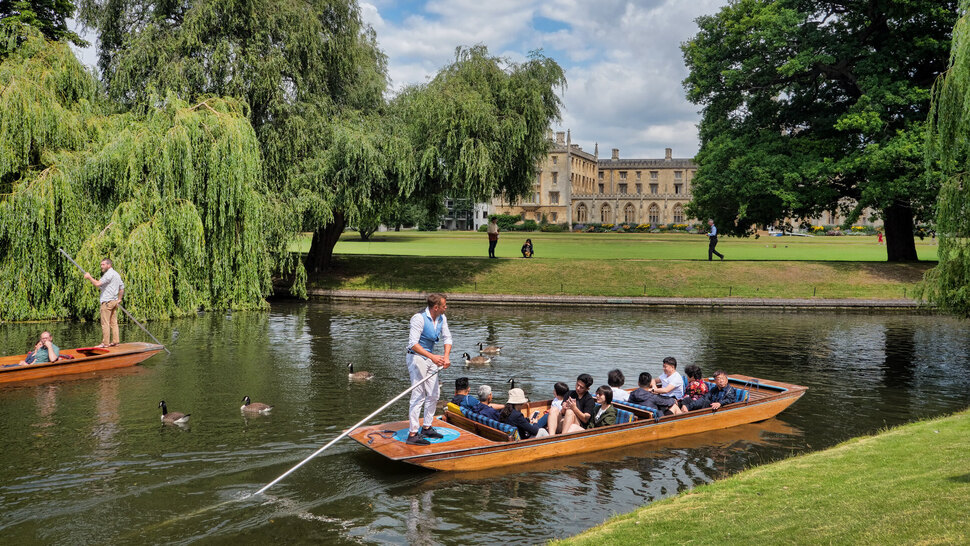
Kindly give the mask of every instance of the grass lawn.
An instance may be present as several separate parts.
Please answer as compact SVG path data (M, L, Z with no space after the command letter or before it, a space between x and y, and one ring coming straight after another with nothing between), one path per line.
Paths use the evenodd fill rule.
M519 250L526 238L532 238L538 258L580 259L707 260L707 242L706 235L674 234L505 232L500 235L497 250L498 257L521 258ZM740 238L722 237L717 248L730 261L743 260L806 261L864 261L885 262L886 246L877 244L875 236L809 237L780 237ZM485 233L440 231L434 232L403 231L375 233L369 242L362 242L356 232L346 232L335 247L335 254L347 254L472 257L487 256L487 241ZM917 238L917 250L920 260L937 261L937 247L928 239L921 241ZM310 239L306 237L296 241L291 249L304 252L308 251Z
M556 544L809 544L970 544L967 510L970 499L970 413L962 412L953 416L905 425L870 437L856 438L830 449L758 467L616 517L573 538Z
M557 294L613 296L795 298L895 299L911 297L916 284L934 263L892 264L885 262L885 247L876 244L874 237L763 237L757 240L728 239L717 247L727 255L727 261L706 261L706 237L682 234L528 234L536 245L538 258L511 257L519 250L510 242L525 238L523 234L504 235L498 247L499 260L486 259L487 243L484 234L452 232L377 233L372 242L360 242L357 234L345 234L335 248L335 267L329 272L308 278L310 288L525 295ZM918 250L928 259L935 259L937 247L921 243Z

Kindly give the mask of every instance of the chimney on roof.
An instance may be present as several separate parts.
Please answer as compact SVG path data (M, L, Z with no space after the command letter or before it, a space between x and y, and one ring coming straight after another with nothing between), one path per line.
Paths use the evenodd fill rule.
M666 148L665 151L665 160L669 160L668 161L672 159L672 148Z
M547 139L551 142L554 138L554 134L552 129L550 128L548 128L546 134Z
M613 148L612 151L612 160L618 160L619 158L619 149L617 148Z
M565 132L557 132L556 135L556 144L562 145L565 144Z

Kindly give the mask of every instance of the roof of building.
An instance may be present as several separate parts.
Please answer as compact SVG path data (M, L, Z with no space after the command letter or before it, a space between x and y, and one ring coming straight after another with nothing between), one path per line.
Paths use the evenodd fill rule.
M583 150L577 144L573 144L571 152L572 154L586 159L592 161L596 161L595 156ZM549 153L566 153L566 145L564 144L553 143L549 150Z
M673 168L696 169L697 167L692 158L675 158L668 160L662 159L598 159L598 168L603 169L628 168Z

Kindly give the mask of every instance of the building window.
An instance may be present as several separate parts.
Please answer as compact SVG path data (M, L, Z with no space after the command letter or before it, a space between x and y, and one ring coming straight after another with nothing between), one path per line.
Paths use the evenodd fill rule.
M648 222L652 224L659 224L660 220L660 216L659 207L655 202L649 206L648 211Z
M682 178L682 171L675 171L674 174L674 179L677 180L681 180Z
M600 171L598 174L598 178L599 180L603 180L604 178L604 172Z
M627 172L625 171L621 171L620 170L619 175L620 180L624 180L624 182L627 178Z
M549 213L551 222L557 222L558 216L556 212L551 212Z
M540 202L540 194L539 192L535 192L533 195L533 203L539 204Z
M678 195L682 194L682 190L683 184L679 183L675 183L674 186L674 195Z
M558 191L552 192L552 191L548 193L549 197L549 204L553 205L557 205L559 204L559 200L560 194Z
M673 209L673 223L684 223L683 208L680 204L676 204Z
M558 172L553 172L551 173L552 177L552 184L555 185L558 183Z
M653 182L654 181L658 180L658 171L650 171L650 178Z
M628 223L633 223L636 219L635 208L632 204L628 203L624 208L624 221Z
M588 222L588 210L585 204L580 203L577 208L576 218L577 216L577 222L584 223Z
M612 218L611 209L608 204L604 204L601 209L601 223L610 223Z
M619 186L619 193L623 194L627 194L628 187L626 183L620 183Z
M541 186L542 174L541 172L537 174L536 183L537 186Z
M554 164L554 165L558 163L558 156L554 155L552 157L552 164Z
M605 185L602 183L601 183L597 186L599 186L599 193L602 194L603 194L605 189Z
M636 180L639 181L641 180L641 171L636 171Z
M650 194L657 195L659 189L659 185L655 183L651 183L653 184L650 184Z
M642 194L642 184L638 183L634 186L636 186L636 193L639 194L637 195Z

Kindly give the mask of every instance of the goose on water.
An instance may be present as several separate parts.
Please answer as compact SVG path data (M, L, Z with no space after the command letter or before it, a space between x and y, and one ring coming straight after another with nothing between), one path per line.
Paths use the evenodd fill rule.
M349 371L348 378L354 381L363 381L372 379L375 376L370 372L366 371L362 371L354 372L353 363L348 364Z
M510 384L509 390L510 388L510 390L515 388L515 379L516 378L512 377L506 382Z
M491 358L487 357L480 356L472 357L466 352L462 355L467 366L468 365L486 365L491 363Z
M268 414L273 408L274 406L258 402L252 402L248 395L242 399L243 403L240 409L243 412L247 413Z
M168 412L166 403L163 399L159 404L159 408L162 410L161 421L166 424L173 424L182 425L188 422L190 415L179 412Z
M478 345L480 350L480 353L485 354L494 355L500 353L502 346L486 346L484 342L480 342Z

